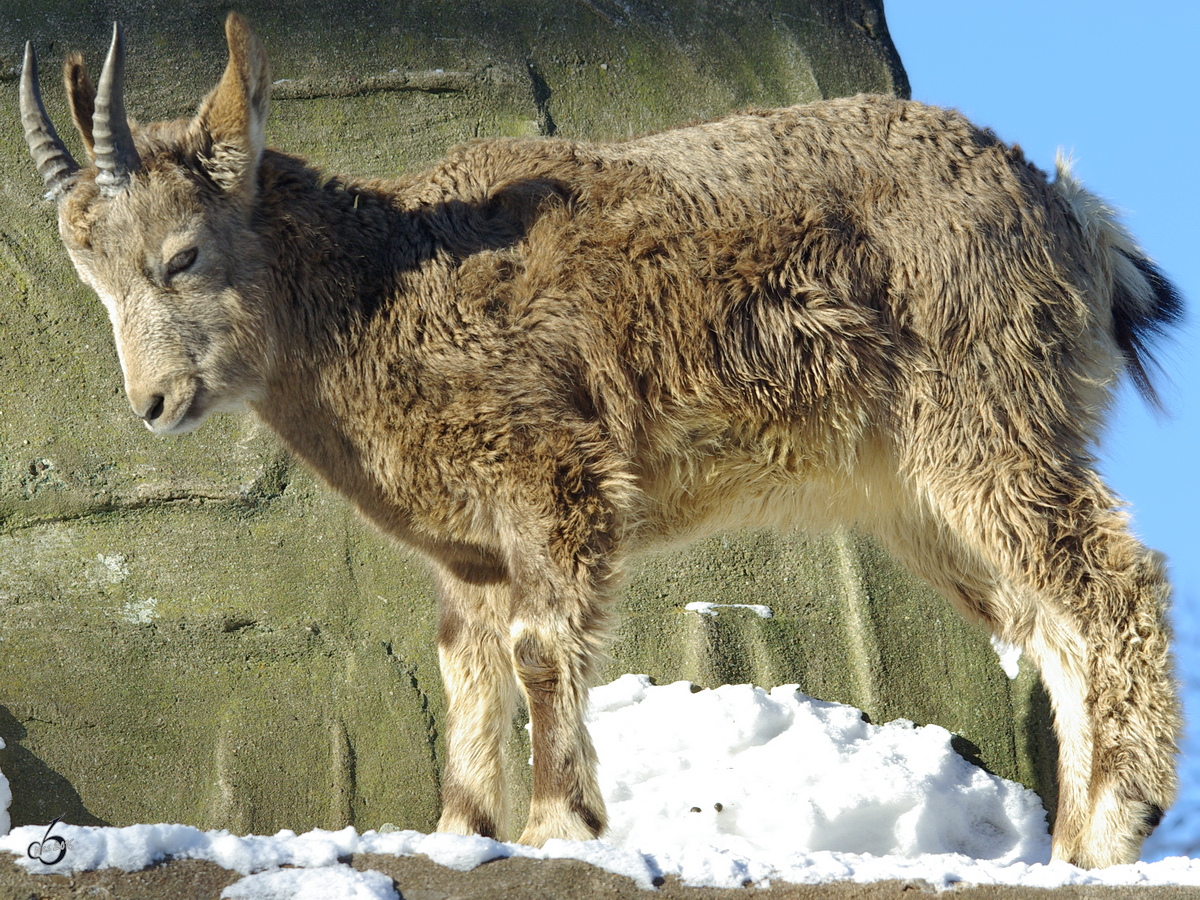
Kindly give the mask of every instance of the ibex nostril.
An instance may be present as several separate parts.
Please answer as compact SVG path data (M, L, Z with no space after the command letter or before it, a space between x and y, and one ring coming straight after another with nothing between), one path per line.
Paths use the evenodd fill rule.
M144 420L149 423L153 423L163 414L165 403L165 399L161 394L153 397L149 408L143 415Z

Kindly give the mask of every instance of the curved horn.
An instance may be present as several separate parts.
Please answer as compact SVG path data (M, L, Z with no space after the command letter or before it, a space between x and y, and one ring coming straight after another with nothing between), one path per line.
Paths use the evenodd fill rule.
M50 195L56 199L72 185L80 168L58 136L46 113L40 93L36 57L31 43L27 41L19 89L20 109L25 138L39 173L43 178Z
M114 23L113 40L98 83L93 120L93 149L98 172L96 182L104 193L110 196L119 192L129 183L130 175L140 167L140 159L135 148L123 101L124 52L122 31L118 23Z

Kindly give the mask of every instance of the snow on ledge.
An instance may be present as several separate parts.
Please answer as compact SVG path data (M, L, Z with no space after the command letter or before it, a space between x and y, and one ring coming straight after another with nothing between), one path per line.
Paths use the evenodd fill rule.
M351 826L339 831L314 830L300 835L284 830L273 836L234 836L225 831L203 831L189 826L157 824L119 828L60 825L54 831L69 841L70 850L63 861L50 867L26 857L27 844L43 839L43 826L22 826L0 840L0 849L16 855L16 863L32 874L67 874L109 867L135 872L166 859L202 859L246 876L221 894L231 900L300 895L396 898L389 879L338 864L338 857L366 853L401 856L422 855L445 867L464 872L491 860L510 857L576 859L633 879L642 888L652 890L664 875L676 875L693 886L740 887L750 883L765 887L772 881L811 884L834 881L923 880L940 891L964 884L997 884L1049 888L1067 885L1200 885L1200 861L1180 857L1090 871L1057 862L997 864L956 854L930 854L914 858L822 851L796 852L767 869L730 859L726 878L718 878L708 865L709 877L696 877L689 864L665 868L650 854L623 849L604 841L552 841L542 850L485 838L406 831L358 834Z
M628 675L592 691L589 726L601 762L600 780L611 822L604 841L551 841L542 850L485 838L403 831L282 831L273 836L240 836L175 824L142 824L119 828L56 824L51 832L68 843L61 861L49 866L27 854L29 846L46 838L46 826L22 826L0 840L0 850L14 854L17 863L34 874L70 873L112 867L132 872L169 858L207 860L244 876L221 895L229 900L336 896L398 900L390 880L378 873L356 871L337 861L351 854L421 855L463 872L490 860L509 857L577 859L630 878L649 891L667 875L691 885L720 887L837 881L922 880L941 890L965 883L1054 887L1064 885L1200 885L1200 862L1180 857L1089 872L1049 860L1050 845L1040 800L1031 791L976 768L954 753L946 730L899 721L880 726L865 722L856 708L807 698L792 685L766 690L744 685L697 691L687 682L655 687L646 676Z

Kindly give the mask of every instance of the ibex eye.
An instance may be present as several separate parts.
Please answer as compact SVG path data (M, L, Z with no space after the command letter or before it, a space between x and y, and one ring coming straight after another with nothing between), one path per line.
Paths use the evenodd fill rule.
M189 268L195 262L197 254L197 249L193 247L181 251L175 254L168 263L166 269L166 277L169 279Z

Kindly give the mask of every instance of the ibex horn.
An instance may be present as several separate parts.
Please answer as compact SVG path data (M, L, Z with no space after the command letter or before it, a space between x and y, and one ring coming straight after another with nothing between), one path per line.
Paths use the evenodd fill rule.
M98 171L96 182L104 193L110 196L119 192L129 183L130 175L140 167L140 159L135 148L123 101L124 52L122 31L118 23L114 23L113 40L98 83L93 120L93 150Z
M43 178L51 196L57 198L72 185L79 170L79 166L65 147L47 116L40 93L36 56L31 43L27 41L19 89L20 109L25 138L38 171Z

